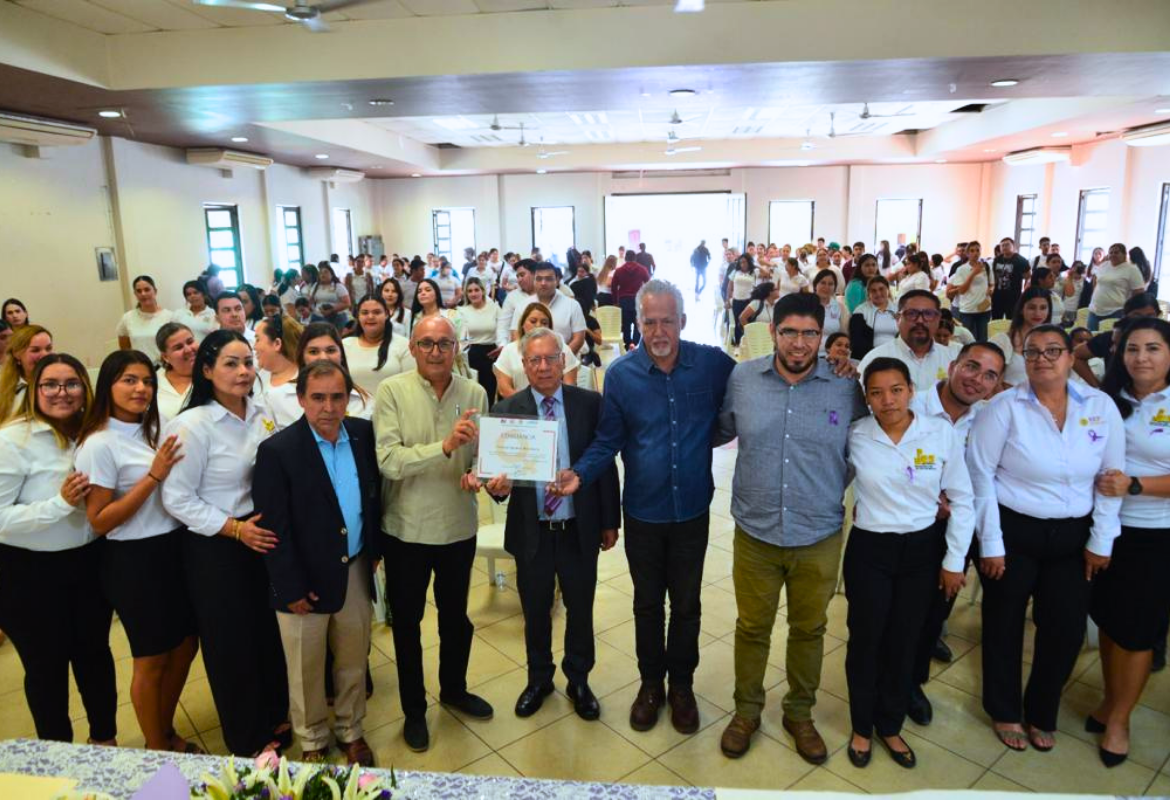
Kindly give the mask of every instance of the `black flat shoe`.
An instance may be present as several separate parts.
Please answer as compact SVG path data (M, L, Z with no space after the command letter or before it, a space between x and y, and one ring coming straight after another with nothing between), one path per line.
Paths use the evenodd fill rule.
M933 716L933 711L931 703L924 693L921 685L912 687L909 695L907 707L907 716L918 725L927 726L931 724Z
M429 734L425 717L415 719L409 718L405 719L403 731L404 739L409 749L414 752L425 752L429 747Z
M1106 768L1112 768L1120 765L1127 760L1128 753L1117 753L1107 750L1100 746L1098 749L1100 759Z
M529 684L523 691L516 702L515 713L517 717L526 718L536 713L542 706L544 699L554 691L554 685L550 682L542 684Z
M953 659L953 653L951 649L944 640L940 637L936 642L932 650L931 657L935 660L944 663L950 663Z
M1099 721L1091 715L1087 715L1083 729L1087 732L1097 734L1104 733L1106 729L1105 723Z
M567 695L574 704L575 711L580 718L589 721L597 720L600 715L600 706L598 700L587 684L569 684L567 688Z
M870 750L864 751L858 751L853 748L851 744L847 747L848 757L852 765L857 768L866 768L870 762L872 754L872 739Z
M467 691L459 698L447 698L440 696L440 703L455 709L472 718L482 720L491 719L494 713L492 706L482 698Z
M900 766L907 769L913 769L916 765L916 756L904 738L900 737L907 748L906 752L895 751L886 740L885 737L878 736L877 739L885 748L894 762Z

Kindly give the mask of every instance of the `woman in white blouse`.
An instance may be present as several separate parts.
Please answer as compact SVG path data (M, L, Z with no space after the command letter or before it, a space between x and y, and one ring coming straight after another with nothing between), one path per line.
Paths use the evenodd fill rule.
M1049 290L1038 287L1029 287L1021 296L1018 302L1008 331L994 335L990 341L1000 347L1006 357L1006 367L1001 380L1008 386L1015 386L1026 380L1025 360L1022 355L1025 340L1032 329L1048 322L1052 306Z
M460 332L461 344L465 346L468 366L476 371L478 381L487 393L489 403L495 403L497 383L493 368L493 360L490 354L496 349L495 338L499 307L487 294L484 284L473 276L466 283L463 302L455 311L455 321Z
M177 416L185 405L190 395L193 369L199 344L190 328L177 322L169 322L156 333L156 344L160 352L159 361L162 370L157 374L156 389L160 420L162 426Z
M962 325L971 331L977 341L986 341L991 312L993 284L989 281L989 266L980 260L982 246L977 242L973 241L968 243L966 252L967 262L958 268L949 281L946 290L947 297L957 304L958 318Z
M347 312L351 305L351 298L344 285L337 278L332 266L327 262L321 262L317 269L317 280L306 293L314 312L324 317L326 321L342 328L348 321L349 316Z
M52 334L40 325L30 324L17 328L10 338L8 356L0 369L0 424L12 417L19 411L27 396L28 382L37 362L53 352L53 341Z
M82 508L90 487L87 475L73 469L75 442L93 395L84 366L70 355L50 354L42 358L30 375L30 393L25 396L16 417L0 429L0 626L12 641L24 669L24 692L39 739L72 742L69 677L71 667L88 717L89 743L115 745L117 699L113 658L108 644L113 611L102 595L99 568L103 542L95 541Z
M1095 478L1101 471L1125 469L1125 431L1115 403L1103 392L1068 381L1073 359L1068 334L1056 325L1034 327L1023 344L1027 381L994 397L973 421L967 454L975 495L983 594L983 705L1001 742L1013 750L1053 748L1061 691L1072 671L1084 641L1092 578L1109 564L1114 538L1119 534L1120 499L1094 491ZM1026 690L1021 697L1021 672L1024 631L1029 599L1036 628L1035 651Z
M343 341L335 326L328 323L317 322L307 325L302 332L296 358L298 369L315 360L330 360L341 365L348 372L349 366ZM355 383L347 409L347 415L367 419L371 419L374 408L374 396Z
M931 277L926 266L929 262L924 254L915 254L915 257L907 257L903 262L903 271L898 283L899 295L918 289L926 291L931 291L932 284Z
M164 509L187 528L183 536L183 560L187 591L195 616L207 674L227 749L235 755L250 756L290 745L287 674L277 623L269 603L269 580L262 556L274 547L274 534L262 527L262 516L253 514L252 476L258 444L276 430L275 422L262 406L250 399L256 375L252 350L241 333L222 329L209 335L198 348L190 406L165 428L163 437L178 436L183 456L163 483Z
M205 293L203 284L198 281L187 281L183 287L183 293L187 303L187 307L174 313L171 320L183 324L194 334L197 344L211 331L218 329L219 325L211 300Z
M357 305L357 334L343 339L346 367L354 384L372 396L376 391L379 383L386 378L414 368L414 361L409 351L409 339L393 329L385 303L378 296L368 296Z
M388 278L379 286L378 295L383 299L390 322L396 335L404 337L408 340L411 327L411 311L404 305L401 285L396 278Z
M784 263L784 267L779 276L778 287L781 297L793 293L810 291L810 281L801 271L799 262L794 258L789 258Z
M752 293L757 283L756 268L751 256L745 254L738 257L735 271L729 276L730 288L730 307L734 323L733 344L738 345L743 333L743 328L739 321L744 310L750 304Z
M433 279L440 289L442 306L449 309L454 308L462 298L460 279L454 275L452 265L444 259L440 265L439 274Z
M298 370L296 359L302 328L295 320L283 315L262 320L256 327L255 356L257 365L266 372L263 390L263 402L275 421L278 429L282 429L297 421L304 414L296 394Z
M1115 540L1109 569L1099 574L1094 586L1090 612L1099 629L1104 698L1085 722L1086 731L1102 734L1098 753L1105 766L1114 767L1125 761L1131 746L1130 718L1149 677L1154 646L1164 634L1170 614L1170 476L1170 323L1157 319L1139 319L1126 326L1101 387L1117 404L1126 431L1125 471L1115 470L1097 477L1097 491L1106 496L1122 498L1120 536Z
M418 283L410 312L411 316L411 329L420 320L425 317L435 315L442 315L443 309L440 288L434 279L427 278Z
M839 293L838 272L830 269L823 269L814 276L812 284L813 291L821 302L825 312L821 343L821 355L824 354L828 337L834 333L848 333L849 318L842 294Z
M907 365L899 359L876 358L863 375L865 396L873 415L854 422L849 438L849 459L855 474L855 523L848 539L843 565L847 599L849 636L845 666L849 690L852 736L847 753L854 766L865 767L871 758L873 732L898 765L909 769L916 765L915 753L901 735L912 680L915 646L934 592L941 590L949 600L964 586L964 564L974 531L972 489L964 457L964 443L947 421L913 413L909 407L915 391ZM945 491L950 508L950 518L937 522L939 497Z
M150 276L143 275L134 279L132 285L137 301L137 307L125 313L119 322L116 331L119 347L123 350L135 349L145 353L152 359L157 359L158 353L155 343L155 334L160 327L171 320L173 314L168 310L158 307L156 283Z
M530 330L537 328L552 328L552 315L548 308L539 302L533 302L528 305L520 316L517 328L517 338L508 343L502 350L493 367L497 381L497 389L500 400L528 387L529 383L523 365L522 355L519 348L519 339ZM570 385L576 385L579 361L562 339L562 349L565 359L563 382Z
M780 299L780 291L777 284L771 281L764 281L754 288L751 295L751 302L745 307L738 320L740 326L745 327L752 322L771 323L775 303Z
M890 286L888 280L877 274L866 283L866 301L858 306L850 318L849 331L853 358L861 360L874 348L891 341L898 334L897 321L894 311L890 306Z
M163 509L160 486L183 455L174 435L159 443L159 420L154 366L144 354L134 350L111 353L102 364L92 410L79 437L75 469L89 477L90 489L85 502L87 519L96 536L105 537L99 571L104 598L115 608L128 638L133 659L131 698L147 749L196 753L203 750L176 734L174 720L181 693L198 646L194 618L184 586L181 526Z

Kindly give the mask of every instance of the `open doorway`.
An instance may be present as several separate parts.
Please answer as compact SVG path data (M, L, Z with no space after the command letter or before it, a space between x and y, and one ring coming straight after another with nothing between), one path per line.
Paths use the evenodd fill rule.
M699 193L610 195L605 198L605 230L606 254L618 255L619 247L636 250L641 242L654 257L656 266L655 277L675 283L681 290L687 306L688 324L682 335L685 339L710 344L721 344L719 323L723 308L720 292L720 271L723 258L720 239L727 238L730 246L742 249L745 235L745 195L727 192ZM706 286L700 293L690 257L702 240L712 256L706 272Z

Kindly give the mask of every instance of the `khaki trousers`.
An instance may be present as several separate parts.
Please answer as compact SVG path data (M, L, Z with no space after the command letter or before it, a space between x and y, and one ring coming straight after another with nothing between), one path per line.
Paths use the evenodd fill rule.
M333 614L310 613L305 615L277 612L277 617L287 665L291 722L304 750L318 750L329 746L329 710L325 695L325 665L327 648L333 652L333 679L336 696L333 703L334 729L338 742L348 743L363 737L363 721L366 710L365 676L371 639L372 606L366 578L365 555L349 562L346 598L341 610Z
M786 666L789 689L783 701L784 716L794 721L810 721L820 681L828 606L836 587L842 540L840 531L814 544L801 547L779 547L755 539L737 526L734 541L732 573L738 612L735 635L735 683L734 698L737 714L748 719L758 719L765 704L764 678L781 588L786 586L788 634Z

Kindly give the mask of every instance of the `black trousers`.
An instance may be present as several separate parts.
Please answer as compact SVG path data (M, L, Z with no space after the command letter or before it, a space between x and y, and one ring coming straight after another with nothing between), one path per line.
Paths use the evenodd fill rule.
M467 354L468 366L477 371L477 380L487 393L489 407L494 404L497 390L497 382L493 369L493 361L488 357L488 353L495 349L495 344L473 344L468 347ZM487 409L479 410L486 413Z
M1071 673L1083 644L1092 585L1085 580L1083 553L1090 532L1091 518L1039 519L1020 514L1000 505L1001 525L1006 553L1004 575L998 580L983 580L982 622L983 628L983 708L994 721L1004 723L1025 722L1045 731L1055 731L1061 692ZM1026 687L1021 698L1021 676L1025 619L1029 598L1036 628L1033 663Z
M634 587L634 605L636 648L640 677L645 682L661 683L668 676L672 686L690 687L698 664L698 638L700 629L702 576L709 534L709 514L705 513L688 521L665 523L649 523L625 516L626 543L625 550ZM670 621L667 629L665 606L667 595L670 601Z
M732 318L731 322L734 327L733 331L733 343L737 345L739 344L743 334L743 327L740 321L740 317L743 312L750 304L751 300L733 300L731 304L731 310Z
M639 344L641 337L637 324L637 317L635 297L622 297L619 302L621 310L621 321L623 341L625 345Z
M913 671L914 684L925 684L930 679L930 665L935 644L941 636L943 627L951 612L958 596L948 599L941 590L936 590L933 595L917 642ZM948 520L944 519L936 523L935 527L944 540ZM975 556L975 543L964 561L964 574L969 568L972 560ZM941 569L941 558L939 568Z
M450 544L436 545L405 542L386 535L383 542L388 593L394 620L393 632L400 697L405 717L412 719L423 718L427 709L421 643L421 623L425 610L428 586L434 574L434 597L438 612L440 697L456 699L466 693L466 675L474 629L467 613L470 576L476 549L476 537Z
M566 626L562 670L571 684L586 684L595 662L595 650L592 613L597 579L598 550L582 554L575 522L565 530L541 530L537 552L531 560L517 559L517 582L525 620L525 637L529 683L542 684L551 681L555 673L552 651L552 632L551 617L556 582L559 581L566 612Z
M899 735L905 718L916 644L933 591L937 591L939 569L945 549L945 540L933 525L921 531L906 534L878 533L854 527L850 533L845 553L843 570L848 608L847 621L849 632L845 664L853 732L866 737L872 736L875 729L880 737Z
M288 721L289 697L285 659L275 614L270 605L270 581L261 555L227 536L206 536L186 531L184 535L183 559L188 591L196 619L209 684L229 752L243 757L256 753L274 739L273 729Z
M73 732L69 710L69 671L71 666L87 714L90 740L105 741L116 738L117 699L114 662L109 645L112 611L101 591L98 567L104 540L98 540L79 548L53 552L34 551L0 544L0 628L9 636L25 670L24 691L39 739L72 742Z

